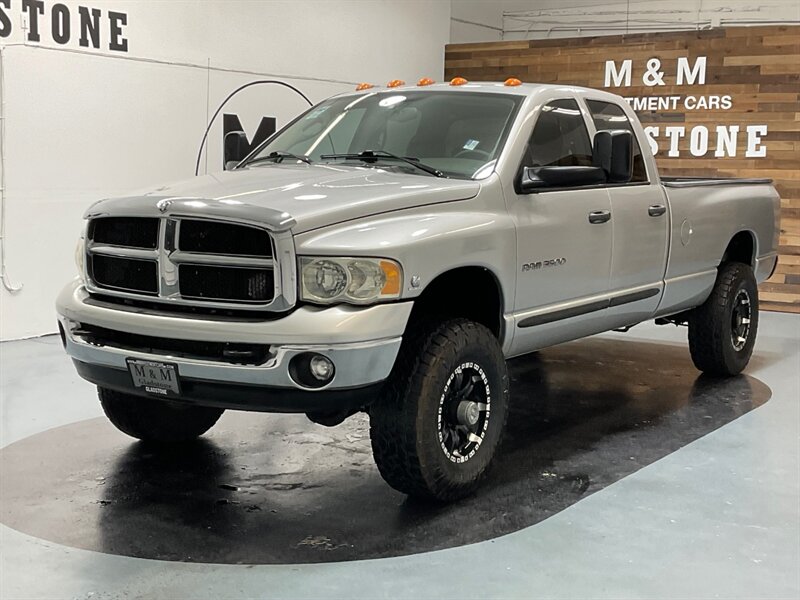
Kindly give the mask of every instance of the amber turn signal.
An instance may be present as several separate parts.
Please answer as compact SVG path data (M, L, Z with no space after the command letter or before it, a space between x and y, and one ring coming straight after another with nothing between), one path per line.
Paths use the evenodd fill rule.
M379 263L385 277L385 283L380 293L385 296L399 295L401 288L401 284L402 274L399 265L391 261L383 260Z
M429 78L425 77L419 80L417 84L419 86L424 86L431 85L435 83L435 81Z
M512 77L505 80L504 85L507 86L518 86L522 84L521 80Z
M468 83L468 80L462 77L455 77L450 81L450 85L453 86L459 86Z
M405 85L405 83L403 80L395 79L396 80L391 80L387 85L387 87L392 88L393 88Z
M361 91L373 88L374 86L373 84L367 83L360 83L355 87L356 91Z

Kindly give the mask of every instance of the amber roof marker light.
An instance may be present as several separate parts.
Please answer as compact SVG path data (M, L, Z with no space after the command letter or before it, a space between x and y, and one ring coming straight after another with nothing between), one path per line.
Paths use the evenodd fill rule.
M417 86L426 86L431 85L437 83L432 79L427 77L423 77L417 82Z
M522 81L516 78L512 77L511 77L507 79L506 79L504 83L505 86L518 86L522 84Z
M453 78L450 82L451 87L452 86L460 86L468 83L468 80L462 77L457 76Z
M356 86L355 90L357 91L361 91L370 89L374 87L374 85L369 83L360 83Z
M388 82L387 87L392 88L399 87L405 85L405 81L397 79L395 79Z

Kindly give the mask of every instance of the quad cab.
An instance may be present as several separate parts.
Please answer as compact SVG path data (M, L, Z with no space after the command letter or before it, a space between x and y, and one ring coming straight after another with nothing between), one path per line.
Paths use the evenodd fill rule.
M206 433L225 409L304 413L317 423L333 426L358 411L368 411L375 460L387 483L406 494L449 501L471 493L486 473L502 437L509 405L508 359L571 340L652 320L688 324L690 353L698 369L721 378L742 372L752 353L758 325L758 283L770 277L777 262L779 197L768 180L661 178L642 128L631 108L618 96L590 89L553 85L476 83L374 88L329 98L298 117L247 156L228 156L229 170L91 205L78 251L79 276L64 289L57 302L62 339L80 375L98 386L101 404L114 426L137 439L174 444Z

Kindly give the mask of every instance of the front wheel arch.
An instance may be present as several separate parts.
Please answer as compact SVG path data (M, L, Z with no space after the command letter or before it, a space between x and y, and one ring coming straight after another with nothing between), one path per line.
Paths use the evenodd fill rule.
M500 280L494 272L485 267L476 265L458 267L442 272L433 279L414 300L414 306L406 328L406 334L421 323L461 318L480 324L488 328L498 340L502 340L504 335L504 296Z

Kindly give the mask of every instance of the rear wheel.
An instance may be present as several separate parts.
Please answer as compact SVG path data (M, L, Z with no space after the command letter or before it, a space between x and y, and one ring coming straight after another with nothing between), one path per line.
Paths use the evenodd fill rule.
M205 433L217 422L224 410L215 408L181 405L119 392L105 388L98 387L98 395L105 414L115 427L129 436L145 441L164 443L176 443L190 441Z
M758 324L758 289L751 266L734 262L721 265L712 293L705 303L693 311L689 319L689 344L693 362L699 370L714 376L732 376L741 372L749 362L754 347Z
M374 458L382 476L392 487L411 496L447 501L458 499L472 492L485 475L500 442L506 422L509 393L506 365L498 341L485 326L460 319L421 328L407 336L394 370L380 399L370 407L370 431Z

